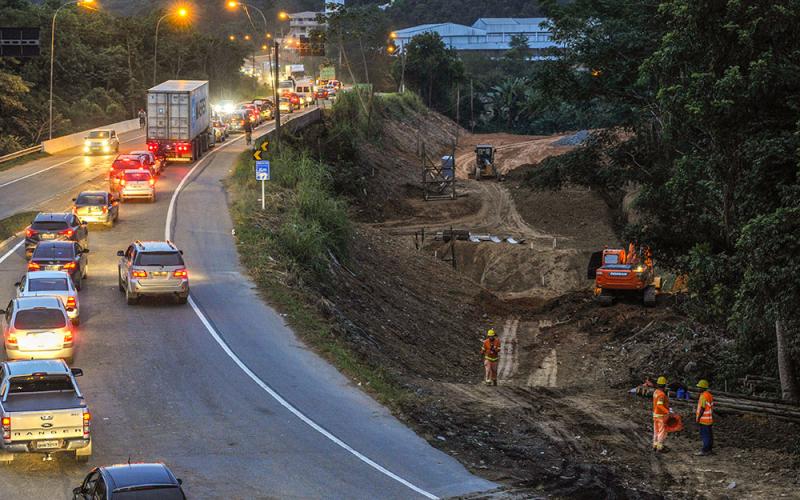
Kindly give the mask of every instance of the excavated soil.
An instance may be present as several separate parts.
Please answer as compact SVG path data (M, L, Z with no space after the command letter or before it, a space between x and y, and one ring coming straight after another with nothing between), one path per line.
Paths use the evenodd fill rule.
M692 381L705 374L716 346L732 341L722 332L690 323L679 311L680 296L661 295L655 308L647 309L633 299L602 309L593 302L585 275L589 252L618 243L605 204L590 191L572 188L559 192L533 192L521 185L525 173L543 159L571 149L551 144L560 137L528 137L503 134L471 135L461 130L456 154L459 198L451 201L422 201L418 155L422 142L433 155L451 154L455 124L430 112L405 121L385 124L382 145L362 147L361 160L370 173L364 198L358 203L358 228L352 242L350 263L332 266L335 279L324 288L320 306L335 319L355 350L368 362L383 368L414 395L399 402L402 417L436 447L453 455L474 472L504 485L500 490L470 498L796 498L800 480L800 426L763 417L719 413L715 431L718 453L712 457L694 457L699 444L690 406L674 406L687 423L684 431L669 436L670 454L652 454L650 403L627 392L645 378L665 373L672 379ZM481 360L478 351L484 331L495 327L503 343L497 388L483 385ZM467 179L475 143L495 144L504 182ZM436 233L450 228L505 238L511 236L519 244L437 240Z

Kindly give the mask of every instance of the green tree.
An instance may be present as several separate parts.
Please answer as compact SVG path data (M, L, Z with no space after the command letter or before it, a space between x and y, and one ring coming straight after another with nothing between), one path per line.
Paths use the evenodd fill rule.
M439 109L447 109L451 98L450 95L456 84L464 80L464 67L455 50L447 48L438 33L430 32L414 36L406 46L404 77L409 87L415 90L429 106ZM395 62L393 70L398 80L400 75L402 60Z

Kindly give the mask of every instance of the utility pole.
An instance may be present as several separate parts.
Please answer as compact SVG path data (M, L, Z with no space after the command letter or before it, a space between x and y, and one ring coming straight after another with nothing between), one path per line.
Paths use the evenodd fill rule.
M460 84L458 84L457 87L456 110L456 118L455 137L456 145L458 142L460 123Z
M473 81L474 80L470 79L470 123L471 133L475 134L474 133L475 124L474 117L474 98L473 85Z
M278 92L279 64L279 44L277 40L273 41L274 53L274 86L273 84L275 111L275 134L277 147L280 147L280 104Z

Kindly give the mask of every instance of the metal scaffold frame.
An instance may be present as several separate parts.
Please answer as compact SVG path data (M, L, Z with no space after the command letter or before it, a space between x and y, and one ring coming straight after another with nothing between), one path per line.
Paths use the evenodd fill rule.
M442 161L438 161L429 157L424 143L421 143L420 154L423 194L426 201L448 199L453 200L457 198L456 187L455 162L455 146L454 144L450 157L452 160L452 169L446 168Z

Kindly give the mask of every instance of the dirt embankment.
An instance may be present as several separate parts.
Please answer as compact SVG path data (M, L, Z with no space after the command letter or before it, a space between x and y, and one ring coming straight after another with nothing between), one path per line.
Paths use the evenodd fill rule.
M698 445L691 407L676 405L688 428L668 438L672 453L655 456L651 450L650 401L629 395L627 390L646 376L667 375L690 382L704 374L715 345L728 340L718 333L690 323L677 310L674 297L661 296L657 308L645 309L635 300L600 309L591 299L585 272L589 252L617 243L606 207L591 191L570 188L557 193L532 192L521 185L524 172L548 156L562 153L570 148L551 144L560 137L524 137L501 134L473 136L461 131L457 153L458 199L425 203L422 198L418 153L423 142L433 157L451 153L455 125L432 112L405 120L385 122L383 144L363 147L360 158L369 172L349 265L335 267L336 280L324 290L323 309L336 318L351 345L370 363L384 368L415 395L401 402L403 417L434 445L455 456L474 472L507 485L507 494L522 498L543 495L577 498L755 498L793 496L800 485L798 471L800 426L766 418L720 413L716 431L718 454L713 457L694 457ZM484 331L494 326L503 341L498 387L484 387L478 349ZM468 179L475 143L496 145L498 162L506 182ZM500 238L501 242L439 241L434 234L452 228Z

